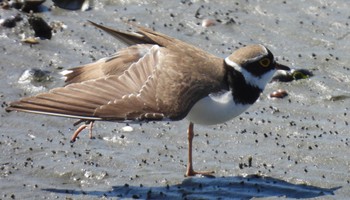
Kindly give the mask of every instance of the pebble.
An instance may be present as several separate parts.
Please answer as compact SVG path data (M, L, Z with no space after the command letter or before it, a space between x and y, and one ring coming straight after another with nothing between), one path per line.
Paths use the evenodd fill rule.
M22 39L21 42L29 44L39 44L39 42L38 38L30 37L24 39Z
M20 14L17 14L17 15L9 17L9 18L4 19L0 19L0 22L1 26L8 28L12 28L16 26L16 23L22 20L22 18Z
M125 126L120 129L124 132L132 132L133 130L134 129L130 126Z
M53 0L53 1L55 5L56 6L63 9L70 10L77 10L86 11L90 9L91 8L90 1L90 0L57 0Z
M203 20L202 21L202 27L207 27L214 26L216 24L215 21L216 20L210 19L205 19Z
M29 69L25 70L18 80L18 84L22 86L24 90L26 90L28 92L40 92L45 91L46 87L51 83L52 83L53 79L51 72L44 70L38 69L32 68L34 69Z
M334 102L337 101L342 101L346 99L350 98L350 96L348 95L332 95L328 97L329 100Z
M36 82L46 82L51 80L52 78L49 71L33 68L32 69L28 69L24 71L24 72L19 79L18 82L19 83L23 84L32 83L32 84Z
M39 37L43 39L51 39L52 35L52 29L45 20L40 17L32 15L28 18L28 21L35 33L35 37Z
M273 92L268 96L271 98L283 98L287 96L288 96L288 95L287 91L280 89L278 90Z
M17 2L13 4L13 8L14 7L18 9L19 9L24 12L29 12L33 11L36 12L40 11L40 6L47 0L25 0L23 1L14 1Z
M282 71L284 72L279 71L276 76L275 75L272 79L272 82L290 82L295 80L306 79L307 79L313 76L313 73L310 71L306 69L293 69L290 71Z

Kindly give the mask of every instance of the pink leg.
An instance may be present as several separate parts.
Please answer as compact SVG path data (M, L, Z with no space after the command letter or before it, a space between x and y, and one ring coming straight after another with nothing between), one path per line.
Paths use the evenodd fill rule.
M76 130L71 138L71 142L75 142L76 140L76 139L80 133L82 131L86 128L89 127L89 138L92 139L92 132L94 121L90 121L89 125L85 124L82 125Z
M92 139L93 139L92 133L93 125L94 125L94 121L91 121L89 125L89 138Z
M87 126L88 125L84 124L80 126L74 133L71 139L71 142L75 142L77 137L81 131L83 131Z
M197 174L204 175L210 175L214 173L214 171L206 171L198 172L193 170L192 153L192 143L194 135L193 128L194 126L192 122L190 122L188 129L188 159L187 170L185 175L188 176L193 176Z

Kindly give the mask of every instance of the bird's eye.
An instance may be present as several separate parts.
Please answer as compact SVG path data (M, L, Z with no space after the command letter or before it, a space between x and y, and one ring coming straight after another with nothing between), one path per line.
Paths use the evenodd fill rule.
M270 60L268 58L264 58L259 61L259 62L262 67L268 67L270 64Z

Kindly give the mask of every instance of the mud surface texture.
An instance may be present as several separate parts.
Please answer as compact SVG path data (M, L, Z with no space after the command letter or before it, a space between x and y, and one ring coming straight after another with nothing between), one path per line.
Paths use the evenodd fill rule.
M284 0L264 1L257 0L241 1L222 0L218 1L182 1L102 0L90 5L85 11L55 7L52 1L47 1L32 15L14 8L3 6L0 13L0 104L0 199L122 199L126 198L153 199L272 199L291 198L346 199L350 196L349 148L350 98L350 28L350 9L348 0L328 1L319 0L299 1ZM246 113L226 123L213 126L195 126L196 136L194 140L194 165L197 170L215 170L215 177L184 177L187 158L187 121L171 122L152 122L141 124L127 124L104 122L95 122L94 133L95 139L90 140L86 131L82 133L75 143L70 143L70 137L75 129L73 119L12 112L7 114L4 109L9 102L63 85L63 81L59 74L62 70L88 63L114 53L125 45L87 23L87 19L123 30L131 28L123 21L132 21L196 45L224 58L243 45L259 43L266 45L275 55L279 62L295 69L303 69L312 72L312 77L286 82L274 82L269 84L259 100ZM30 17L39 17L50 26L43 29L47 32L51 28L52 34L38 35L28 21ZM280 89L289 94L283 98L269 98L269 94Z

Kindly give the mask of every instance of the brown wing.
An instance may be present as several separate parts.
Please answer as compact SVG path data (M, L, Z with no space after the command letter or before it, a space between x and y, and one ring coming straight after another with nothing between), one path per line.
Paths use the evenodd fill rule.
M188 112L195 102L202 98L211 92L220 90L223 77L223 71L222 60L207 53L203 52L195 53L195 49L188 45L187 50L181 49L174 51L155 45L137 62L133 64L120 76L115 75L111 75L104 78L71 84L64 87L53 89L47 93L43 93L33 97L24 98L19 101L11 103L7 109L8 111L15 110L36 113L94 120L160 120L166 118L173 120L179 120L186 116ZM188 53L183 55L182 50ZM193 70L194 67L201 68ZM219 67L212 68L213 65Z
M122 74L126 70L130 67L130 65L136 62L146 54L150 49L153 45L144 44L140 44L125 48L120 50L115 54L109 57L101 59L93 63L70 69L66 70L62 73L66 78L65 82L68 84L77 83L100 78L112 75L116 75L118 76Z
M160 46L168 46L172 45L177 42L181 43L181 41L175 39L160 33L151 30L143 27L137 26L139 30L138 32L125 32L107 27L102 25L97 24L91 21L88 21L93 25L97 27L111 35L124 43L128 45L134 45L127 48L123 49L119 51L114 55L110 57L101 59L96 62L82 66L66 70L62 73L66 78L65 82L68 84L81 82L95 79L104 77L110 75L119 75L123 72L133 63L138 61L152 47L152 44L157 44Z

